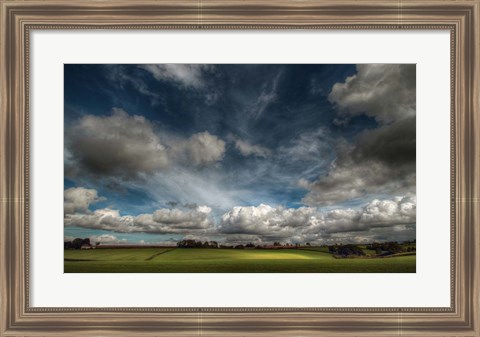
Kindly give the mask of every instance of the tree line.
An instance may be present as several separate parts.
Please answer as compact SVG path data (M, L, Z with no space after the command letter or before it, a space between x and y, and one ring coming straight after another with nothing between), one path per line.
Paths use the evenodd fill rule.
M256 245L252 243L231 245L221 244L216 241L204 241L189 239L185 239L177 242L177 248L203 248L226 249L265 249L288 248L307 248L312 246L309 242L303 245L277 242L274 242L273 245ZM365 249L375 251L375 255L380 256L384 256L407 252L416 252L416 243L414 239L413 241L406 241L401 244L395 241L379 243L376 242L364 245ZM359 245L353 244L336 244L332 245L325 245L319 246L327 248L330 253L334 255L343 257L354 256L366 256L365 251ZM73 241L64 241L64 249L82 249L82 247L93 248L89 238L75 238ZM94 246L97 246L101 243L97 242Z
M252 242L245 244L235 244L231 245L225 244L220 244L215 241L199 241L192 239L185 239L177 242L177 248L209 248L232 249L238 249L253 248L257 249L274 248L294 248L303 247L299 244L292 244L288 243L274 242L273 245L256 245ZM307 243L306 246L310 246L310 243Z
M74 240L70 241L65 241L64 244L64 249L81 249L82 246L86 246L90 247L92 246L89 238L75 238ZM99 245L99 242L97 242L96 245Z

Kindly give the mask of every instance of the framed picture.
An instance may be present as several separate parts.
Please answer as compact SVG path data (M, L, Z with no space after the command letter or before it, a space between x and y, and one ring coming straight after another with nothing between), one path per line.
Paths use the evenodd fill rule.
M59 335L226 336L480 336L478 325L479 242L478 203L479 23L479 1L436 2L307 1L302 3L249 1L181 2L98 2L88 0L72 4L66 1L2 1L1 41L0 182L1 199L0 336Z
M416 64L361 64L357 65L293 64L65 64L64 69L64 249L64 273L146 272L159 273L325 273L343 272L414 273L416 269ZM95 93L113 107L103 113L99 108ZM384 102L384 92L390 92L388 102ZM134 114L126 112L127 106L134 110Z

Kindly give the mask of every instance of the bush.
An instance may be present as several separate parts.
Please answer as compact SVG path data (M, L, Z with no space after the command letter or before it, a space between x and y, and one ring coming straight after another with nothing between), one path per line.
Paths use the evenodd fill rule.
M357 246L352 244L349 244L345 245L341 245L329 246L329 250L330 252L343 257L354 256L363 256L365 255L364 251Z

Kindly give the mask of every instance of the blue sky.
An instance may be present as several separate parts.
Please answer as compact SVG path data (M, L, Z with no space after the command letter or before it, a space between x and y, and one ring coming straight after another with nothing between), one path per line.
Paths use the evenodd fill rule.
M65 238L86 237L105 243L171 243L186 237L237 243L245 242L268 243L272 241L325 243L338 242L358 242L414 239L416 222L415 173L415 65L241 65L186 65L182 64L116 65L69 64L64 66L65 132Z

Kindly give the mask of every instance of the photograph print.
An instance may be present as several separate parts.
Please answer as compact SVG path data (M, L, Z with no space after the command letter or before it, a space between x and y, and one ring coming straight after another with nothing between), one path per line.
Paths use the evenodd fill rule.
M416 64L64 64L64 273L416 273Z

